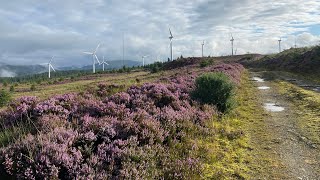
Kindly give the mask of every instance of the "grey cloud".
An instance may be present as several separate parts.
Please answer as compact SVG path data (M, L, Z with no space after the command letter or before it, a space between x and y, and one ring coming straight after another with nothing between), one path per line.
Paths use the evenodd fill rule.
M233 33L236 39L235 43L239 53L245 53L253 50L259 53L268 53L277 51L275 39L281 36L285 39L296 33L300 33L299 40L305 45L313 45L320 36L308 33L310 26L317 24L320 15L316 13L320 8L320 3L316 0L309 1L299 0L290 1L282 0L272 0L268 1L260 0L197 0L193 1L177 0L168 1L160 0L147 1L143 0L116 1L112 0L70 0L66 1L16 0L7 1L1 0L0 15L0 55L6 54L7 58L1 60L17 63L41 63L53 55L57 56L55 63L59 65L70 65L89 64L88 57L80 52L94 49L99 42L103 43L98 52L99 56L105 55L110 60L122 59L122 34L125 38L125 59L140 60L142 54L149 54L152 58L145 59L151 63L155 57L160 56L165 60L169 54L168 28L171 27L174 34L174 51L175 57L182 55L187 56L199 56L201 48L199 40L206 40L205 50L206 54L216 55L229 54L230 50L229 33ZM284 46L289 46L290 42L283 42Z

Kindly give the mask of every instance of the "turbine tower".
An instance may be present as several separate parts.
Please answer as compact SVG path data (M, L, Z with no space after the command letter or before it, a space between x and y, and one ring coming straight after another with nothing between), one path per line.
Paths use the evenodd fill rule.
M51 68L55 73L55 70L52 65L51 62L52 62L54 57L52 57L50 61L49 61L47 65L48 65L48 78L51 78Z
M231 41L232 53L232 57L234 54L234 49L233 51L234 45L234 39L232 33L231 36L232 37L230 41Z
M105 65L110 65L105 61L105 57L103 55L103 60L101 64L102 64L103 68L103 71L105 71Z
M204 57L203 50L205 44L204 40L201 45L202 45L202 57Z
M92 55L93 61L93 73L95 73L95 66L96 60L99 64L100 65L101 64L97 56L96 57L96 53L100 45L101 44L98 44L95 50L93 51L95 52L82 52L85 54Z
M145 61L144 60L147 56L148 58L148 55L144 55L143 57L142 55L142 63L144 67L145 65Z
M281 38L278 40L279 44L279 54L281 51L281 40L282 42Z
M172 41L174 37L173 37L170 27L169 29L170 37L169 35L170 43L170 51L171 49L170 53L171 61L173 61L173 52Z

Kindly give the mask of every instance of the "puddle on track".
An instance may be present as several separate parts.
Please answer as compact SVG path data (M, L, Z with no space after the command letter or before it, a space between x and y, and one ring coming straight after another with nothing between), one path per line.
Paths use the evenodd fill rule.
M274 112L281 112L285 110L285 108L277 105L274 103L264 103L264 107L267 111Z
M257 82L264 82L264 79L263 79L259 77L254 77L251 79Z
M260 90L267 90L271 88L267 86L266 86L261 86L257 88Z

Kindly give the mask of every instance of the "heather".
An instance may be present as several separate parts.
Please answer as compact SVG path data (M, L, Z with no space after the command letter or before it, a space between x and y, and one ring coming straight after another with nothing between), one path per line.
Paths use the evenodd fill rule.
M0 155L1 167L0 173L4 177L11 177L21 179L159 179L198 179L203 169L201 153L196 143L191 140L191 136L213 136L216 132L207 125L212 116L218 113L215 107L200 103L192 99L190 94L195 88L195 80L201 74L194 72L188 74L164 78L154 83L146 83L140 86L133 85L123 92L113 93L112 89L118 85L99 84L97 89L81 94L71 93L52 97L42 102L37 97L23 97L10 104L9 109L1 114L1 129L4 130L22 124L31 124L28 135L17 137L16 141L1 149ZM222 72L232 80L235 84L239 84L242 66L237 64L222 64L217 66L205 67L204 72Z

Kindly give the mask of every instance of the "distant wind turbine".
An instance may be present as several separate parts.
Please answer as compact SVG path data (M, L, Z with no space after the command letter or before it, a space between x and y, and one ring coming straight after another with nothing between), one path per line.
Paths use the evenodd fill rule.
M105 71L105 65L110 65L105 61L105 57L103 55L103 60L101 64L102 64L103 68L103 71Z
M237 47L235 50L235 55L237 55Z
M82 52L85 54L92 55L93 61L93 73L95 73L95 65L96 61L100 64L101 64L97 56L96 57L96 53L100 45L101 44L98 44L95 50L93 51L95 52Z
M145 62L144 59L150 55L145 55L143 56L142 57L142 62L143 66L145 66Z
M233 57L234 53L234 49L233 51L234 45L234 39L232 33L231 35L231 40L229 41L231 41L232 55Z
M281 40L282 42L281 38L278 40L279 44L279 54L281 51Z
M173 37L170 27L169 29L170 37L169 35L170 43L170 51L171 49L170 53L171 61L173 61L173 50L172 41L174 37Z
M202 57L204 57L203 50L205 44L204 40L201 45L202 45Z
M55 70L52 65L51 63L52 63L54 57L52 57L50 61L49 61L47 65L48 65L48 78L51 78L51 68L55 73Z

